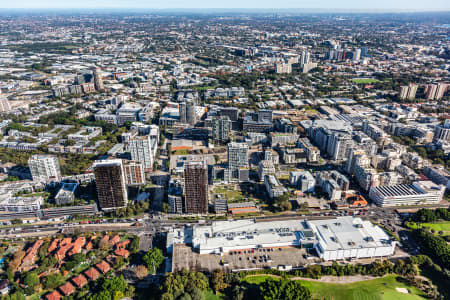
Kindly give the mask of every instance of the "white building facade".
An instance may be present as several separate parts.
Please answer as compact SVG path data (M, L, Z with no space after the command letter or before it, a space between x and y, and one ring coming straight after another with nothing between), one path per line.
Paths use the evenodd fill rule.
M52 155L34 155L30 157L28 163L33 181L48 182L52 181L57 182L61 180L61 175L59 163L57 157Z

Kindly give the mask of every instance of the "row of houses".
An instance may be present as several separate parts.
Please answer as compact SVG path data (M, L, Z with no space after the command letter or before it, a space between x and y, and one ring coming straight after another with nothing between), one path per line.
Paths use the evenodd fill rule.
M82 288L90 281L95 281L99 278L101 274L104 275L108 273L111 269L111 267L106 261L102 260L102 261L98 263L81 274L73 277L68 281L50 293L45 296L45 299L50 300L61 300L62 296L66 296L66 297L71 295L75 292L77 288Z
M130 252L126 249L130 242L128 239L121 241L120 236L116 235L113 236L105 235L97 242L99 247L107 246L114 249L113 255L109 255L106 259L101 261L82 273L75 276L53 291L45 296L45 299L52 300L58 300L65 296L69 296L75 292L77 288L82 288L90 281L95 281L102 275L106 274L112 269L111 265L117 257L127 258ZM93 249L95 244L94 241L100 237L94 236L89 237L81 236L74 238L70 237L64 238L55 238L49 243L48 248L44 250L47 255L51 255L58 259L58 268L62 265L65 260L76 254L83 252L87 252ZM35 241L32 245L28 247L22 260L20 265L21 271L28 271L37 267L36 263L41 248L44 243L43 238ZM47 270L38 276L48 276Z

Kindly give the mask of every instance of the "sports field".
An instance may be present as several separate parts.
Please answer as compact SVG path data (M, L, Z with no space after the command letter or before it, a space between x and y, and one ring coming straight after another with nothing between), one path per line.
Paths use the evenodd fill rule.
M336 284L311 281L301 280L302 284L310 289L314 299L341 300L414 300L425 299L422 292L415 288L398 281L396 275L391 275L381 278L357 282L348 284ZM252 284L259 284L266 280L269 276L261 275L263 276L251 277L246 278L245 281ZM396 290L396 288L403 288L409 290L408 294L402 293Z
M379 82L379 80L372 78L356 78L352 79L352 82L359 84L371 84Z

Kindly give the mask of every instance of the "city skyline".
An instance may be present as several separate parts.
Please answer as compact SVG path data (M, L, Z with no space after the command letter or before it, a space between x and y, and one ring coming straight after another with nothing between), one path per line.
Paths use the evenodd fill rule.
M99 0L93 1L81 0L74 3L67 3L55 0L46 0L38 2L30 0L25 0L13 2L1 0L0 3L0 9L111 9L124 8L135 9L139 8L144 9L275 9L302 9L314 11L376 11L446 11L450 10L450 2L443 0L438 0L427 2L415 0L410 1L402 0L393 1L383 0L372 3L366 3L354 0L347 0L341 1L337 8L334 1L325 0L317 1L312 1L308 0L304 1L282 0L277 2L275 7L273 2L268 0L257 1L255 0L239 1L233 0L225 2L199 0L191 1L187 6L185 1L175 0L170 0L163 3L157 3L153 1L133 0L129 1L119 0L105 1L107 0Z
M441 0L425 2L400 0L360 3L355 1L307 0L188 1L98 0L67 2L52 0L19 0L11 3L0 0L0 256L4 272L0 273L0 300L25 299L64 300L128 299L133 300L216 300L251 299L302 300L325 299L346 300L374 299L383 296L413 299L450 299L450 292L444 281L450 278L450 4ZM327 278L310 286L306 278ZM339 287L329 288L329 282L343 281Z

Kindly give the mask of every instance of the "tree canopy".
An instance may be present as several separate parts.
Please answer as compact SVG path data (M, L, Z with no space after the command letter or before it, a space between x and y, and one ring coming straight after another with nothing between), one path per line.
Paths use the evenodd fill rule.
M292 281L288 279L275 280L270 278L263 282L260 286L260 290L261 298L265 300L304 300L311 299L311 294L310 290L302 285L300 281Z
M161 294L161 299L169 300L176 299L181 299L182 296L184 299L188 299L199 300L203 299L203 293L209 286L207 277L201 272L195 272L183 271L176 274L172 273L168 274L163 282L160 287Z
M153 248L148 251L142 258L146 265L148 269L152 272L156 272L161 264L163 263L164 259L164 257L162 251L158 248Z

